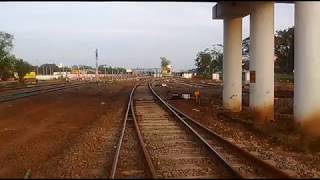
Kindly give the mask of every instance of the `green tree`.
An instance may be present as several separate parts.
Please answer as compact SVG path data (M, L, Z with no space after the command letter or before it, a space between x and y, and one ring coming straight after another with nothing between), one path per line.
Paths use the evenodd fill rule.
M106 71L108 67L105 65L99 65L98 68L99 73L103 73L108 72Z
M13 42L14 36L8 33L4 32L1 32L0 30L0 56L2 57L9 54L13 47Z
M284 30L280 30L276 32L274 37L275 41L274 43L275 47L274 48L275 54L277 58L275 62L275 72L280 73L292 73L294 68L294 27L289 28ZM243 69L249 70L249 59L250 59L249 55L250 37L246 37L242 42L243 67Z
M214 73L221 72L223 68L223 45L219 44L215 44L210 52L212 59L211 66L213 74ZM211 75L210 76L211 78Z
M24 81L24 77L25 75L33 70L33 66L31 65L27 62L21 59L16 59L14 64L14 68L17 73L18 73L19 81L22 82Z
M126 68L120 67L116 67L112 68L111 66L107 67L104 65L100 65L98 68L98 69L100 73L104 73L106 72L107 74L111 74L113 72L115 74L119 74L123 73L122 74L126 73Z
M7 80L13 73L13 64L14 56L11 55L10 52L13 46L13 35L4 32L0 32L0 78L3 80Z
M71 68L66 66L62 66L64 67L59 68L59 72L71 72Z
M4 57L1 57L0 60L0 76L1 80L3 80L4 81L13 76L14 64L15 57L12 55L8 55Z
M245 70L249 70L249 57L250 59L249 53L250 41L250 37L248 37L242 40L242 69Z
M250 39L250 37L248 37L242 40L242 55L248 55L249 53Z
M197 74L204 77L209 77L212 72L212 67L211 63L212 59L210 52L209 53L208 49L203 50L205 51L200 51L197 55L196 59L195 60L195 64L197 67Z
M121 67L117 67L119 68L116 68L116 71L119 73L123 73L121 74L126 73L126 69Z
M169 65L171 63L170 60L164 57L160 57L161 61L161 66L162 68L166 68L168 64Z
M195 60L196 70L197 74L201 76L206 78L210 78L213 72L214 73L220 72L222 71L223 63L223 46L220 44L215 44L212 49L207 48L204 50L199 52Z
M275 62L275 71L281 73L292 73L294 68L294 27L293 27L283 30L277 31L275 37L275 54L277 58Z
M161 61L161 70L163 75L167 75L169 73L170 69L168 68L169 67L167 66L171 64L170 60L165 57L160 57Z

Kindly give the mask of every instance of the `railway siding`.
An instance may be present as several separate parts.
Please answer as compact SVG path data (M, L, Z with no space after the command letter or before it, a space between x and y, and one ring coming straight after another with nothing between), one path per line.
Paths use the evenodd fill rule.
M233 177L225 169L216 162L200 144L198 140L196 140L194 136L189 134L184 128L184 127L157 103L147 85L141 85L136 90L138 95L135 99L135 110L139 126L147 149L150 154L153 163L156 171L157 178L212 178ZM142 96L144 93L144 99Z

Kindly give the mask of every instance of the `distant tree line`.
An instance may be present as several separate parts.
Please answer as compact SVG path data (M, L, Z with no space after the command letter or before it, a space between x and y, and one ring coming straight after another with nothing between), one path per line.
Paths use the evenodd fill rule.
M53 75L54 72L70 72L73 70L83 70L90 74L95 74L95 68L85 65L74 65L70 68L65 66L59 68L56 64L52 63L50 64L46 63L39 66L33 66L26 61L20 58L18 58L10 52L12 51L13 45L14 36L8 33L0 31L0 79L4 81L9 79L15 77L14 74L17 73L19 81L22 82L24 81L24 76L28 73L32 71L36 72L36 74L45 75ZM103 68L105 67L100 65L98 69L99 73L106 73L110 74L112 73L117 74L122 73L126 73L126 69L121 67L111 67Z
M283 30L276 31L275 36L275 43L274 50L276 58L275 65L275 72L282 74L292 74L294 67L294 27L292 27L287 29ZM211 49L207 48L201 51L196 55L195 62L196 69L197 75L201 76L205 78L210 78L212 73L217 73L222 72L223 62L223 45L219 44L214 44ZM242 40L242 69L249 70L249 66L250 58L249 54L250 48L250 36Z
M26 61L20 58L15 57L15 55L11 54L11 51L13 47L13 42L14 36L8 33L4 32L0 32L0 79L2 80L6 80L12 77L14 77L14 73L15 71L18 75L19 81L23 83L23 77L33 69L32 65L31 65Z
M63 67L59 68L56 64L42 64L40 67L36 66L37 70L37 74L48 75L54 74L52 73L55 72L72 72L72 70L79 70L87 73L88 74L95 74L95 67L90 66L86 65L73 65L70 67ZM102 65L100 65L99 64L98 69L99 74L103 74L105 73L110 74L114 73L115 74L126 73L126 69L121 67L114 67Z
M114 67L102 65L101 64L98 68L99 73L104 74L104 73L109 74L122 74L126 73L126 69L121 67Z
M51 64L45 63L47 64L43 64L39 66L33 66L33 71L37 73L35 74L44 75L53 75L54 72L71 72L71 68L64 66L66 67L62 67L60 68L55 64Z
M72 72L72 70L79 70L87 73L88 74L95 74L95 68L91 66L85 65L73 65L70 67L65 66L60 68L55 64L43 64L39 66L34 66L34 70L37 74L44 75L52 75L54 71L55 72ZM98 68L98 70L99 74L103 74L105 73L110 74L115 73L113 74L126 73L126 69L121 67L113 67L109 66L105 68L105 66L104 65L100 65Z

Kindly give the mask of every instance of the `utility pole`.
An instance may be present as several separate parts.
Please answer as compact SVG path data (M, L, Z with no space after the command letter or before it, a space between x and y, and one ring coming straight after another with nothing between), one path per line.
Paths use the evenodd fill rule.
M113 77L113 66L112 69L112 82L114 78Z
M65 78L66 82L68 79L67 80L68 77L68 69L67 71L68 65L65 72L66 73ZM65 68L63 65L63 70L64 72Z
M98 49L96 49L96 80L98 80Z

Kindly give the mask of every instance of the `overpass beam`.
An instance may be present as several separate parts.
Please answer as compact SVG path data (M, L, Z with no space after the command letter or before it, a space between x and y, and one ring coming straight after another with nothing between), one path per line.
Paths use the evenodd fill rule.
M223 60L223 106L224 108L233 112L237 112L241 111L242 103L242 17L230 18L224 18L224 37Z
M274 120L274 2L253 2L251 11L250 16L250 89L249 102L250 108L254 114L255 118L257 124L265 123Z
M320 72L319 74L320 66L320 6L320 2L302 2L295 2L295 11L294 54L295 61L294 66L294 117L295 121L299 123L308 134L320 136Z

